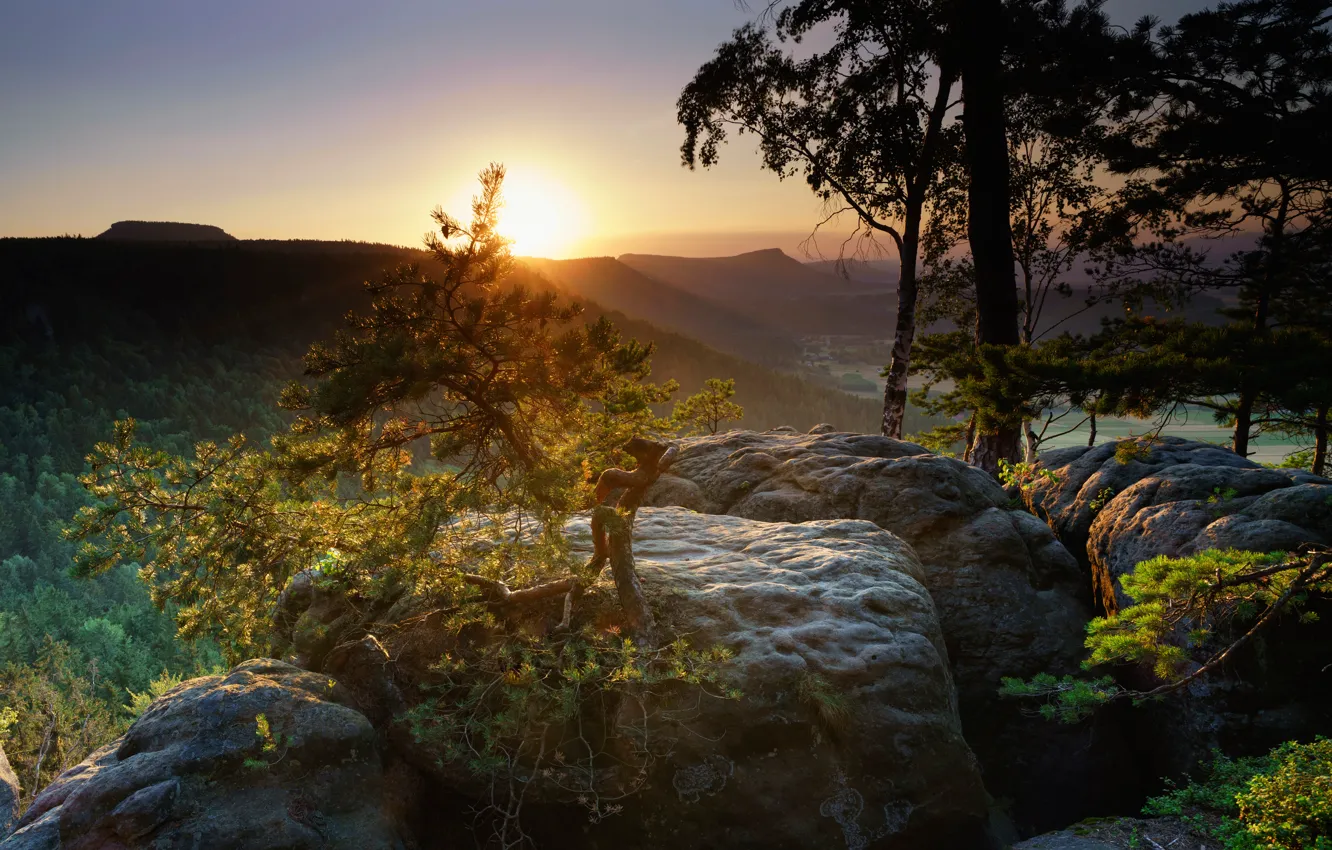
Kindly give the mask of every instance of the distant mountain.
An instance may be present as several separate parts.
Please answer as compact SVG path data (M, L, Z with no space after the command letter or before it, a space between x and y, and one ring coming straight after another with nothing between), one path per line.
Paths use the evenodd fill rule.
M826 274L845 277L853 281L880 285L887 289L895 289L899 278L900 264L893 260L872 260L848 259L843 263L833 260L806 261L806 266Z
M689 336L717 349L763 365L781 368L795 367L800 348L790 335L716 301L711 301L660 280L650 278L612 257L566 260L523 258L520 262L546 277L568 294L596 302L606 308L634 318L648 321L660 328Z
M115 223L107 230L97 236L98 239L167 242L229 242L238 240L218 227L210 225L170 222L121 221Z
M738 314L793 337L816 335L862 335L883 339L892 337L896 316L896 266L890 261L853 261L848 266L849 280L836 274L833 261L802 263L774 249L721 258L686 258L652 255L629 254L619 257L621 262L663 285L687 292L732 314ZM1102 320L1124 315L1122 303L1103 303L1087 308L1088 282L1073 281L1071 298L1050 294L1039 326L1057 332L1093 333L1100 329ZM1217 312L1225 296L1198 295L1180 312L1169 312L1154 304L1147 305L1146 314L1214 323L1222 321ZM620 306L627 314L674 327L702 338L701 333L659 318L649 299L637 304ZM917 330L923 333L948 329L945 322ZM1203 245L1219 255L1231 247L1215 244ZM707 338L711 344L718 345L714 337Z
M638 254L626 254L617 258L623 263L649 276L713 300L734 301L750 298L798 298L813 295L852 294L876 288L859 281L847 280L819 270L797 260L774 248L727 257L693 258Z
M67 238L0 239L0 349L10 341L27 340L39 346L75 345L91 337L140 340L150 337L193 346L221 345L276 358L294 367L296 354L311 342L333 333L348 310L365 310L367 297L361 283L405 262L420 262L423 272L432 272L432 262L420 251L383 246L361 246L353 251L348 243L297 243L236 241L221 248L211 245ZM585 315L589 320L608 313L625 336L656 343L651 380L662 382L673 378L681 382L680 399L698 391L708 377L736 378L736 400L747 409L742 426L760 429L789 424L803 429L820 422L831 422L841 428L870 431L878 427L878 404L711 347L692 338L610 310L588 298ZM540 271L519 268L514 281L541 285ZM147 361L126 365L147 381L156 373ZM693 302L704 315L717 310L710 302ZM615 267L593 261L584 264L587 271ZM569 273L584 266L576 263L563 267Z
M729 257L709 258L689 258L633 254L622 255L618 260L643 274L729 308L793 335L824 334L885 334L884 320L893 312L892 299L880 283L850 280L826 273L788 256L776 248Z

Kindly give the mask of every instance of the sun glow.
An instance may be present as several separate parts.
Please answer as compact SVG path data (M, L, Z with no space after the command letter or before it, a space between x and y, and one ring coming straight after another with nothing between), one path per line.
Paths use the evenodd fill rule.
M499 232L513 241L512 250L515 255L563 258L584 234L584 212L578 196L557 181L535 172L513 169L507 173L503 188L504 205L499 218Z

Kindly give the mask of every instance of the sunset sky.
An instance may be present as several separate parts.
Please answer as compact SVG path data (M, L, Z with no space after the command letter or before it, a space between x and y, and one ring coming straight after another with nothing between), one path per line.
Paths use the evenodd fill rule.
M792 253L817 219L818 206L801 182L782 183L759 167L749 139L733 141L718 168L689 172L680 166L674 104L681 88L731 30L757 14L730 0L382 0L268 0L39 1L0 6L0 236L94 235L121 218L216 224L240 238L347 238L417 245L436 203L461 214L478 170L493 159L506 163L519 251L556 257L634 252L717 255L774 246ZM1149 11L1166 19L1203 5L1195 0L1110 0L1111 16L1124 24Z

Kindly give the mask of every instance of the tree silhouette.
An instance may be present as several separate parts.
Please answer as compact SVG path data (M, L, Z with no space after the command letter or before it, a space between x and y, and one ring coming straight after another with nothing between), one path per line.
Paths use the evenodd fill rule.
M917 271L923 225L936 182L958 158L959 134L945 123L955 89L958 69L948 54L943 2L839 0L803 0L772 15L770 28L750 24L737 30L685 88L678 102L678 119L685 129L682 157L688 167L714 165L729 129L757 136L764 166L782 178L802 176L829 211L825 223L843 212L853 213L859 235L888 237L900 260L897 316L891 360L887 365L882 434L901 438L907 398L907 378L916 325ZM795 43L830 24L835 40L827 49L798 59ZM846 259L844 242L838 259Z
M1233 314L1258 338L1275 327L1274 305L1295 290L1312 288L1328 294L1326 276L1310 275L1312 245L1325 243L1332 175L1325 152L1332 146L1332 104L1326 95L1332 84L1332 6L1307 0L1246 0L1185 16L1174 27L1140 28L1139 72L1124 79L1118 97L1118 125L1109 137L1110 168L1130 177L1102 233L1114 235L1101 245L1105 282L1123 294L1179 301L1206 289L1234 293L1240 307ZM1273 388L1263 382L1261 364L1236 358L1233 398L1192 401L1211 407L1234 425L1232 445L1237 454L1248 455L1262 393ZM1226 237L1249 238L1256 232L1256 244L1217 262L1197 242Z

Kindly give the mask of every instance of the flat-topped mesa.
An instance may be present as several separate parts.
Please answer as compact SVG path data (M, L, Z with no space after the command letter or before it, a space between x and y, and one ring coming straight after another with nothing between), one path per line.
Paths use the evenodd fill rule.
M191 223L139 221L121 221L113 223L109 229L99 234L96 238L106 240L138 241L149 242L233 242L238 240L217 226Z

